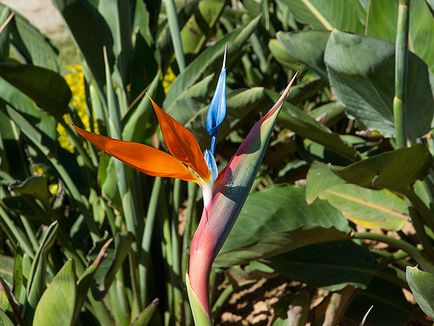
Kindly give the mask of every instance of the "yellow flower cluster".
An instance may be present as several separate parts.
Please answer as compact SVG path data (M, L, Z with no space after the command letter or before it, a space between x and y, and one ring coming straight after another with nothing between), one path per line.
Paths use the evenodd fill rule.
M164 75L162 83L165 94L167 94L173 81L175 80L176 76L171 68L169 67L165 75Z
M78 64L79 65L69 66L67 67L68 73L64 77L71 90L72 94L72 99L71 103L86 128L89 129L89 118L87 114L86 105L86 98L85 91L84 76L82 66ZM70 141L68 136L64 128L59 124L57 126L57 131L59 136L58 139L61 146L72 153L74 152L74 148ZM67 117L65 117L66 122L70 123Z

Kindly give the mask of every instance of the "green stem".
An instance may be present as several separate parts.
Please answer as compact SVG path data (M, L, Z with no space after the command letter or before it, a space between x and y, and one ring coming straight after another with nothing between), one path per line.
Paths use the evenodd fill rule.
M173 277L172 281L174 297L173 296L174 304L174 315L176 323L180 323L182 316L182 294L180 286L181 286L181 279L180 270L181 266L180 259L180 254L178 228L178 218L180 206L181 190L181 180L178 179L174 180L173 203L173 212L171 222L171 232L173 265L172 266L173 273Z
M400 0L399 4L397 25L397 29L395 53L396 58L395 63L395 96L393 102L393 107L395 128L396 144L397 148L402 148L406 147L405 119L406 105L407 74L408 64L408 45L409 23L409 10L410 0Z
M166 261L167 273L171 281L166 283L167 296L167 300L169 316L169 320L165 320L165 324L170 324L173 320L173 292L175 285L173 282L173 266L172 245L169 214L167 210L167 202L163 192L161 193L162 199L162 203L160 203L162 210L162 217L163 215L162 226L163 235L162 248L163 254Z
M182 72L185 68L185 60L181 37L176 9L175 5L174 0L166 0L165 2L168 21L170 31L175 54L179 69Z
M434 266L421 254L417 248L410 244L402 240L394 238L381 234L372 233L366 232L361 232L359 233L357 232L352 236L356 239L368 240L372 240L385 243L391 246L402 250L406 252L426 271L434 273Z
M215 302L212 308L212 311L213 315L216 315L219 311L228 298L232 293L234 289L234 286L231 284L229 284L222 292L218 297Z
M135 207L133 191L132 187L127 183L127 172L126 168L122 162L118 160L114 161L117 179L118 188L121 198L124 219L127 231L131 232L136 238L141 234L137 228L138 217ZM109 124L108 128L110 136L117 139L122 139L121 128L120 109L113 90L111 74L106 50L105 47L103 53L104 57L106 80L106 88L108 119ZM135 268L130 268L130 276L135 303L134 307L138 308L141 307L140 284L135 266L137 266L138 260L138 247L136 241L132 243L132 251L129 255L130 266Z
M154 182L147 212L144 232L141 245L142 252L141 253L141 263L139 266L139 277L141 281L141 296L142 302L145 306L149 299L149 292L148 288L149 284L149 276L151 275L152 267L152 262L150 254L152 238L155 223L157 215L156 213L157 211L158 203L161 190L161 178L157 177Z

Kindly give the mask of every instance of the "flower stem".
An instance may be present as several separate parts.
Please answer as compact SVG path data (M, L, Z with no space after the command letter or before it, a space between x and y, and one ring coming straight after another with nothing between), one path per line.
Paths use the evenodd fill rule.
M409 12L410 0L400 0L399 3L396 40L395 51L395 94L393 102L393 108L395 129L396 145L397 148L401 148L406 147L405 116L406 106L407 73L408 65L408 45L409 23Z

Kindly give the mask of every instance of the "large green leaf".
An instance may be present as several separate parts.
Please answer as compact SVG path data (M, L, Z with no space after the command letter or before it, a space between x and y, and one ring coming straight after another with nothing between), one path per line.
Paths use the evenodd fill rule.
M281 114L279 118L279 123L286 128L287 128L299 135L319 143L325 146L332 151L352 161L357 160L359 155L351 146L347 144L336 134L310 116L300 109L289 103L284 102ZM277 98L277 94L267 90L266 93L272 99Z
M333 31L330 35L325 54L325 61L328 70L330 82L334 93L338 99L347 108L348 112L369 129L376 129L389 137L394 135L393 115L395 48L393 44L367 36L354 35L337 31ZM410 53L408 65L408 79L406 120L405 125L407 136L412 140L429 132L434 112L434 102L429 81L428 67L418 57Z
M367 228L382 228L388 230L392 230L396 231L401 229L406 224L409 219L407 205L405 200L386 189L382 190L374 190L351 184L345 184L343 185L337 185L323 192L319 197L326 200L332 205L341 211L346 218L357 224Z
M334 167L333 170L339 177L348 182L369 188L380 189L386 188L391 190L405 192L408 186L412 184L417 180L425 177L432 164L432 158L430 153L424 145L420 144L414 146L402 149L386 152L352 164L344 168Z
M287 0L286 3L289 9L294 15L295 19L303 23L308 24L317 29L324 29L328 30L337 29L345 31L359 33L363 32L363 24L365 13L363 8L358 0L331 0L327 1L319 0Z
M424 272L420 270L416 267L412 267L408 266L406 269L406 278L412 292L416 301L421 308L426 314L432 318L434 318L434 275L430 273Z
M6 63L0 63L0 76L16 87L19 90L36 102L38 106L57 118L58 120L62 119L62 116L67 113L68 105L72 95L67 83L62 76L50 70L36 66Z
M163 106L168 108L185 89L198 81L205 71L211 67L217 67L221 65L215 62L221 62L226 45L228 47L228 62L231 62L231 53L237 53L255 30L260 20L261 16L258 16L245 25L241 26L225 36L217 42L214 46L207 49L198 56L188 66L175 80L171 86L163 105Z
M291 57L313 68L320 74L323 79L327 80L327 73L324 61L324 54L326 46L330 33L325 31L303 31L301 32L278 32L276 36L278 41Z
M308 172L306 182L306 199L307 203L311 204L321 193L330 188L336 185L345 183L345 181L340 178L331 170L331 166L317 161L315 161L312 165Z
M42 296L37 305L33 322L33 326L72 325L77 293L76 278L73 260L68 260L62 268L56 275Z
M243 209L219 255L216 260L215 266L228 266L246 263L252 260L274 256L284 252L311 244L342 239L346 237L345 233L348 231L348 225L341 213L325 201L319 200L308 206L304 198L304 188L291 186L275 186L260 192L255 193L249 196Z
M112 49L114 43L110 28L105 20L95 7L86 0L52 0L55 5L63 17L67 25L89 68L101 89L105 82L105 70L103 56L103 46L107 49L110 69L112 67L114 60Z
M434 38L434 20L426 1L422 0L412 0L410 7L409 42L412 51L422 58L430 68L434 73L434 53L431 46ZM379 1L370 1L366 30L366 34L393 42L396 40L396 32L398 12L398 1L392 0L383 0Z
M376 272L376 263L374 258L366 247L358 245L348 239L347 241L337 241L306 246L271 258L269 263L279 272L291 279L301 281L313 287L326 287L330 290L335 291L341 289L347 285L352 285L356 287L365 288L373 276Z

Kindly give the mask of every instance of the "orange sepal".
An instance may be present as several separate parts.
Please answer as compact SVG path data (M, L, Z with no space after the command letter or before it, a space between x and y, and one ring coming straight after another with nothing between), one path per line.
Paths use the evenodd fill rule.
M194 135L186 128L163 110L150 98L153 107L160 124L164 139L168 149L174 157L181 161L193 169L203 180L209 180L210 176L210 172L204 158L200 147Z
M96 134L74 126L75 130L83 137L96 146L109 154L141 172L148 175L165 177L178 178L187 181L191 181L197 183L201 181L184 165L175 158L166 153L149 146L133 142L118 140Z

